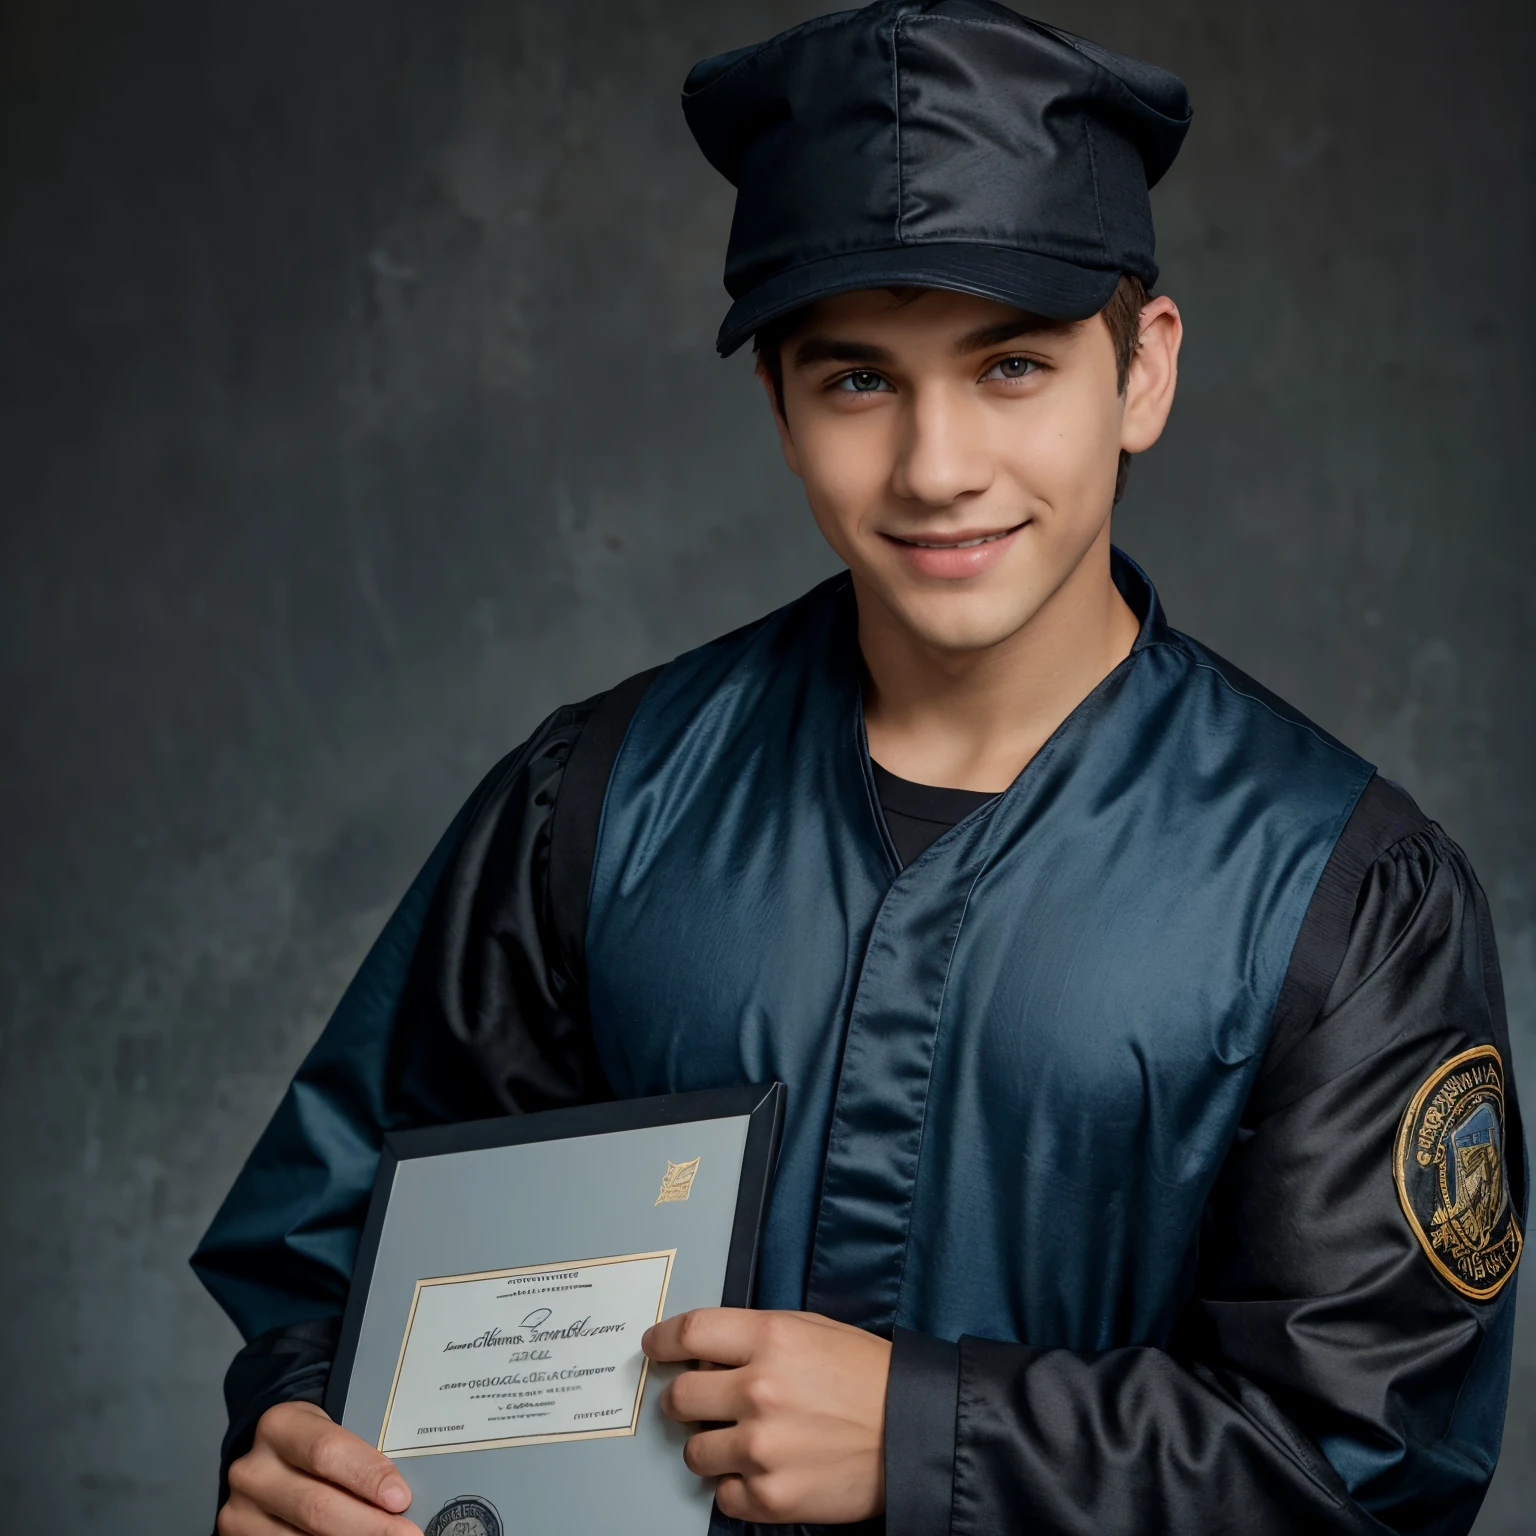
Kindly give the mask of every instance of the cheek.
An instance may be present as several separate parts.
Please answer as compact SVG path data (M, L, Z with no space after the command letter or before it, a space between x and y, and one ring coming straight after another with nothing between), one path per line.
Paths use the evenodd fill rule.
M1068 387L1045 394L1021 409L1000 413L995 440L996 457L1023 492L1045 503L1063 518L1082 513L1102 513L1105 488L1112 492L1118 462L1119 422L1118 396L1108 408L1102 391Z
M887 430L879 412L872 411L863 416L811 419L795 435L805 493L816 520L836 548L853 539L865 517L880 506L890 481L891 465Z

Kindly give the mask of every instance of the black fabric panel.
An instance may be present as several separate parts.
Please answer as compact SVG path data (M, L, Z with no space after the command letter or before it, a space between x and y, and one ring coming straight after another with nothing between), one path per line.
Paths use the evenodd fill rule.
M1425 826L1427 819L1402 789L1377 775L1368 782L1325 867L1301 925L1278 1000L1263 1078L1286 1056L1315 1021L1337 977L1344 956L1364 876L1379 856L1403 837Z
M443 877L422 944L420 964L432 977L432 1008L466 1049L499 1112L525 1112L608 1099L612 1096L596 1059L579 979L554 957L551 924L552 828L568 764L580 737L609 694L552 715L482 796L455 859ZM426 1038L434 1026L425 1011L411 1037Z
M341 1323L337 1316L277 1329L256 1338L237 1353L226 1373L223 1389L230 1421L221 1449L218 1500L218 1508L228 1500L228 1469L232 1462L250 1450L258 1420L270 1408L284 1402L301 1401L321 1405Z
M574 744L564 770L554 814L548 892L552 951L565 975L575 983L584 973L584 949L591 871L595 857L602 810L612 768L634 713L660 666L629 677L589 703L591 713Z
M885 1463L887 1536L927 1536L950 1529L956 1442L956 1424L961 1352L956 1344L898 1328L894 1332L886 1401Z

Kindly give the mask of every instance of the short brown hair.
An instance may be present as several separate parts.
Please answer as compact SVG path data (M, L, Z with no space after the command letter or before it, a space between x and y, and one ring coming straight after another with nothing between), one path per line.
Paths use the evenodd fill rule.
M1100 312L1109 331L1116 359L1117 387L1122 395L1126 390L1131 363L1140 341L1140 315L1151 296L1140 278L1123 272L1111 297ZM1119 456L1113 502L1117 505L1123 494L1131 461L1130 453L1122 449Z
M1142 281L1132 274L1124 273L1100 313L1110 334L1116 362L1117 386L1121 394L1126 390L1131 362L1139 343L1141 312L1151 297ZM784 412L782 344L800 325L807 311L800 309L771 321L754 335L754 349L768 377L780 415ZM1115 504L1121 499L1127 479L1131 455L1122 449L1119 458L1114 496ZM889 290L899 304L911 303L923 290L919 288L894 288Z

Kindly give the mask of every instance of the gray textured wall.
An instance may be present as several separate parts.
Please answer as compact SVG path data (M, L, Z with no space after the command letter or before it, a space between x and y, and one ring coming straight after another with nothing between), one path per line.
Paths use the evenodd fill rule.
M728 196L692 151L675 100L688 64L824 8L790 3L207 0L7 0L4 15L0 198L0 650L8 727L0 744L0 1137L5 1181L0 1234L0 1486L7 1508L129 1536L207 1528L222 1365L237 1340L185 1268L185 1256L386 911L469 785L545 711L780 603L831 566L778 456L745 360L712 357ZM1515 0L1236 4L1228 0L1040 0L1049 18L1177 68L1198 105L1189 149L1157 197L1167 289L1182 301L1190 332L1184 388L1168 440L1135 470L1119 536L1152 567L1174 617L1375 758L1467 845L1492 895L1530 1103L1536 1103L1536 877L1528 576L1534 541L1526 467L1532 397L1530 6ZM1502 1469L1479 1530L1513 1533L1536 1497L1536 1331L1526 1322Z

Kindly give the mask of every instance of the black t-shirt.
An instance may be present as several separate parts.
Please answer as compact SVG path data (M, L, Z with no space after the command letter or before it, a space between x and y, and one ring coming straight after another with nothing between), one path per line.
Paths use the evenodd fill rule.
M871 759L871 764L878 797L890 835L904 867L911 864L940 836L972 812L996 797L991 793L919 784L896 776Z

